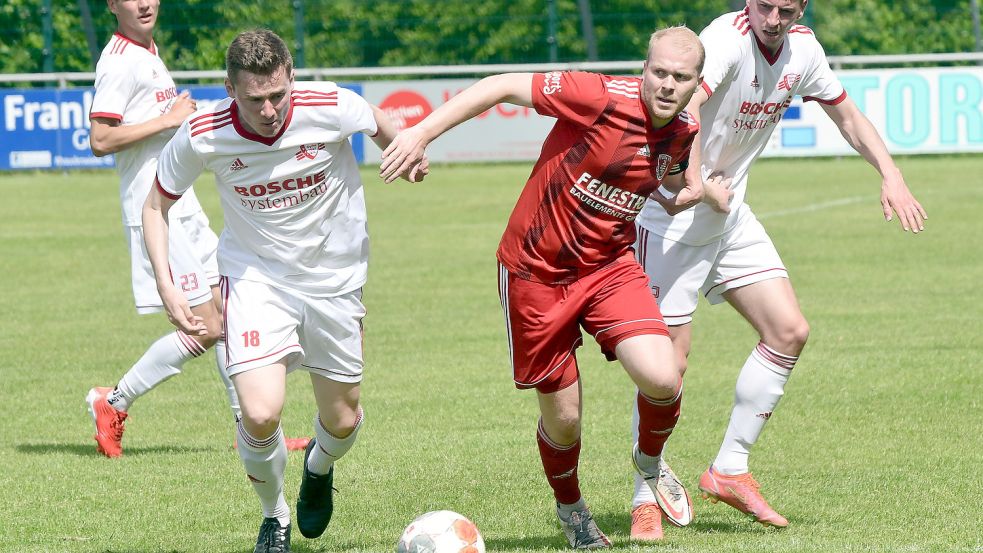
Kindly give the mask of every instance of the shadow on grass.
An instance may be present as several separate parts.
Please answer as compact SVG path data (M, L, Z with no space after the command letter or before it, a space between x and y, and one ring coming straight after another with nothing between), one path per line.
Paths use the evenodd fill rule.
M56 443L32 443L28 444L18 444L15 448L18 452L33 455L60 454L68 453L84 457L104 457L96 449L95 444ZM199 447L177 446L152 446L150 447L125 447L124 456L135 456L151 454L157 455L199 453L228 450L228 447Z
M544 528L542 535L508 538L510 537L485 537L485 545L489 551L540 550L551 550L564 551L568 549L567 543L558 525L550 528ZM594 516L598 525L611 540L613 549L632 549L636 550L640 547L654 547L659 544L644 544L630 541L630 514L614 512L602 513L595 512ZM671 540L673 536L679 536L685 533L710 534L742 534L756 531L754 524L749 521L736 523L712 521L701 522L697 519L685 528L677 528L667 522L663 525L667 540ZM777 530L761 528L765 532Z

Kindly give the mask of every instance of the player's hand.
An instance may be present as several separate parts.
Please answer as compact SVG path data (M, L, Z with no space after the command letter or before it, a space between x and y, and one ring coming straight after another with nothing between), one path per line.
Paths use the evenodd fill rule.
M703 199L704 191L701 183L693 182L686 178L682 178L678 180L683 184L673 196L667 196L658 189L651 193L649 197L661 205L668 214L673 216L700 203Z
M703 202L707 204L715 211L719 213L726 214L730 213L730 203L734 195L734 191L731 187L733 183L733 178L725 178L719 174L711 175L710 179L703 182L704 193Z
M186 298L172 286L159 291L169 321L177 328L186 334L193 336L197 335L200 336L207 334L207 329L203 318L194 314L191 310Z
M911 193L907 186L899 169L895 170L884 177L881 190L881 204L886 222L892 220L892 213L897 214L901 226L904 231L910 230L916 234L924 229L924 220L928 218L927 213Z
M429 160L425 154L423 158L419 163L415 164L407 171L401 174L401 178L412 183L422 182L429 173Z
M183 91L175 99L170 108L167 115L169 116L173 127L178 127L186 119L197 110L196 102L190 97L190 91Z
M419 174L421 170L425 170L424 175L429 171L429 164L423 165L425 158L424 152L427 145L427 141L422 130L417 127L412 127L399 132L382 154L382 162L380 166L380 176L386 183L390 183L402 175L413 177Z

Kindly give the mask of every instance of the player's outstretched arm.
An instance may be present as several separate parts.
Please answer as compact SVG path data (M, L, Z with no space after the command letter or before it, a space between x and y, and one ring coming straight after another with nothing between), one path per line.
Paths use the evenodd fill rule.
M170 322L180 330L190 335L205 335L207 331L202 317L194 315L184 295L176 289L171 278L168 261L168 211L175 201L163 195L156 185L152 188L144 205L142 216L145 243L150 261L153 268L159 294Z
M822 105L824 110L839 129L844 139L874 167L882 177L881 194L881 202L884 218L888 221L892 221L892 214L897 214L901 226L904 231L911 230L914 234L924 230L924 220L928 217L926 212L910 191L899 168L895 165L892 158L878 132L850 98L846 98L843 102L835 105Z
M141 123L132 125L122 125L120 121L113 119L101 117L90 118L90 148L95 156L100 157L123 150L149 137L169 129L174 129L180 126L183 121L195 111L197 105L190 97L189 92L185 91L177 97L167 112L159 116Z
M487 77L456 95L415 126L401 131L383 152L379 176L387 182L391 182L415 165L423 160L426 146L446 131L502 102L528 107L532 107L532 85L533 73L507 73Z
M689 165L685 174L685 182L687 187L695 187L697 183L701 183L703 190L700 199L714 210L721 213L730 213L730 208L729 204L735 193L729 187L731 179L712 178L708 181L703 181L702 174L702 163L701 138L704 132L710 132L710 129L704 129L700 109L710 98L704 87L698 87L686 108L690 115L700 125L700 129L694 139L689 159ZM721 183L726 183L722 187Z

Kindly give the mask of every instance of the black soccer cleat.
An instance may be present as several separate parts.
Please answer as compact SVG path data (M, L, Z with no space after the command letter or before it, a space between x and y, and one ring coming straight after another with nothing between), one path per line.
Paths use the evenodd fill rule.
M305 450L303 475L297 502L297 520L300 531L303 536L310 539L316 538L322 535L329 524L333 511L333 466L326 475L316 475L307 470L307 460L316 444L316 439L312 439Z
M254 549L254 553L290 553L290 541L291 525L281 526L276 518L264 518L260 528L256 545Z

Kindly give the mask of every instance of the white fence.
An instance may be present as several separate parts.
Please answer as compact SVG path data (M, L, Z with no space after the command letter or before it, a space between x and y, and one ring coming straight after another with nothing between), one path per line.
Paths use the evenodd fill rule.
M302 68L296 70L299 79L330 80L378 77L416 76L421 77L476 75L485 75L509 72L540 72L574 70L606 72L636 72L641 70L642 60L630 61L517 64L497 64L348 68ZM889 67L912 63L927 63L939 65L972 62L983 65L983 52L961 53L907 54L846 56L829 56L828 61L834 70L860 66ZM51 73L0 74L0 83L56 83L59 88L66 88L72 83L90 84L94 82L95 72L55 72ZM172 76L177 82L220 81L225 77L225 70L202 70L198 71L171 71Z

